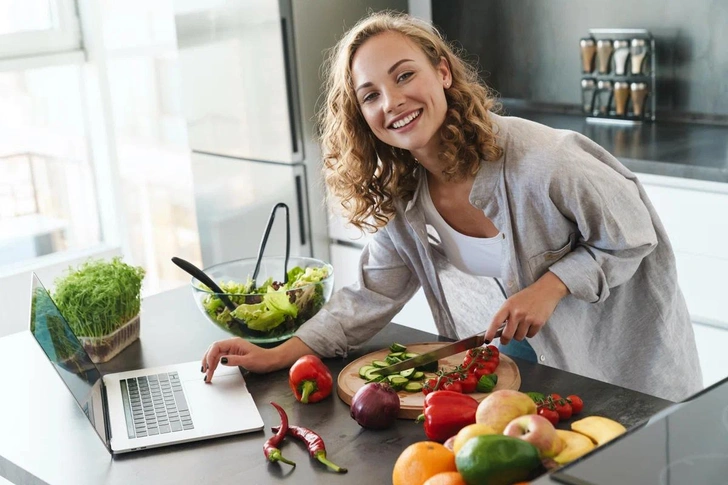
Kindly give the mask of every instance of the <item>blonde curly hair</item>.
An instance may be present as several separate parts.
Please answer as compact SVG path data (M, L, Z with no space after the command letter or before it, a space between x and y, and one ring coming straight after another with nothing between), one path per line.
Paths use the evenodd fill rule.
M442 142L441 160L445 177L449 180L459 181L476 174L481 160L492 161L500 158L503 150L496 144L493 126L487 115L488 111L497 109L495 97L481 81L476 70L461 58L434 27L409 15L385 11L371 14L358 22L335 46L325 64L325 102L319 111L319 129L322 147L324 176L330 195L339 201L344 215L351 224L363 231L374 232L385 225L395 214L394 199L410 200L417 186L416 170L417 162L409 151L388 145L375 137L363 117L354 91L351 68L352 60L357 51L368 39L385 32L398 32L420 47L435 68L445 57L451 70L452 84L445 92L448 107L445 120L439 131Z

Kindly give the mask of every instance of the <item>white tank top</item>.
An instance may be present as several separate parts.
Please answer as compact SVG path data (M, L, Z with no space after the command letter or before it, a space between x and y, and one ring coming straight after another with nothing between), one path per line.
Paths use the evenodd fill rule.
M503 238L502 233L490 238L483 238L468 236L460 233L451 227L438 212L431 198L428 185L425 178L420 199L426 223L432 225L440 236L442 247L449 262L463 272L478 276L501 277L501 261L502 255L501 250Z

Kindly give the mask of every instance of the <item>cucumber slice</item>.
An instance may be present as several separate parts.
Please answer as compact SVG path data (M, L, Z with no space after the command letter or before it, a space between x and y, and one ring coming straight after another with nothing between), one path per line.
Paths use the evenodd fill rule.
M389 348L391 352L404 352L406 351L406 347L405 346L398 343L393 343Z
M375 369L377 368L371 365L365 365L361 367L358 372L360 377L362 378L366 378L366 372L373 369Z
M382 375L378 374L372 374L370 378L367 378L366 383L376 382L380 382L386 379L386 377Z
M424 378L424 372L415 370L415 371L410 378L410 379L415 380L419 380Z
M413 368L409 369L407 369L402 371L399 373L402 377L407 378L411 378L411 376L415 373L415 369Z
M404 357L408 359L416 357L421 354L409 352L405 352L404 355Z
M377 376L381 376L382 375L375 372L377 369L378 368L374 367L366 372L365 373L364 378L368 380L370 380Z
M403 352L392 352L388 354L388 357L396 357L402 359L407 358L402 354L406 354Z
M423 391L422 390L423 386L420 382L414 382L410 381L404 386L404 390L407 392L413 392L411 393Z
M388 367L390 365L388 362L381 360L374 360L371 365L378 368Z
M398 363L402 361L403 360L399 358L390 355L386 357L385 360L388 364L388 365L392 365Z
M399 390L405 387L409 383L408 379L397 375L386 376L390 384L395 390Z

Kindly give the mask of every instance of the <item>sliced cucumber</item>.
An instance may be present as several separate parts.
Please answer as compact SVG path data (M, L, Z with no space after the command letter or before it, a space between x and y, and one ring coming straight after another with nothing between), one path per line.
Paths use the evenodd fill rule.
M402 359L407 358L405 357L404 356L405 352L392 352L388 354L388 357L396 357Z
M365 372L364 377L365 379L370 380L377 376L380 376L381 374L375 372L379 368L374 367L373 368Z
M366 378L366 372L373 369L375 369L377 368L371 365L365 365L361 367L358 372L360 377L362 378Z
M412 378L410 377L414 374L415 370L414 368L410 368L402 371L399 373L402 377L407 378Z
M406 347L405 346L398 343L393 343L389 348L391 352L404 352L406 351Z
M399 358L390 355L386 357L385 360L388 364L388 365L392 365L398 363L402 361L403 360Z
M380 382L386 379L386 377L382 375L378 374L372 374L371 377L367 378L366 381L367 383L376 382Z
M405 352L404 355L405 358L410 359L408 358L413 358L418 356L421 354L409 352Z
M413 380L419 380L424 378L424 372L415 370L415 371L411 376L410 378Z
M378 368L388 367L390 365L388 362L381 360L374 360L371 365Z
M415 393L413 392L418 392L422 391L423 385L421 384L423 383L410 381L404 387L404 391Z
M386 377L390 384L395 390L399 390L405 387L409 382L407 378L402 377L398 375L391 375Z

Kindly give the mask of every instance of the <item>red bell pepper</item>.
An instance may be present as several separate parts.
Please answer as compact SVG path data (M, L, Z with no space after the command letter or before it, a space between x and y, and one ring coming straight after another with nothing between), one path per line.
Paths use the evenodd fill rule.
M297 360L290 369L289 374L289 384L297 400L303 403L314 403L322 400L330 395L333 387L333 381L331 373L321 359L314 355L305 355Z
M479 403L473 398L467 395L452 391L442 390L429 393L424 399L424 430L429 440L443 442L460 431L464 427L475 422L476 411Z

